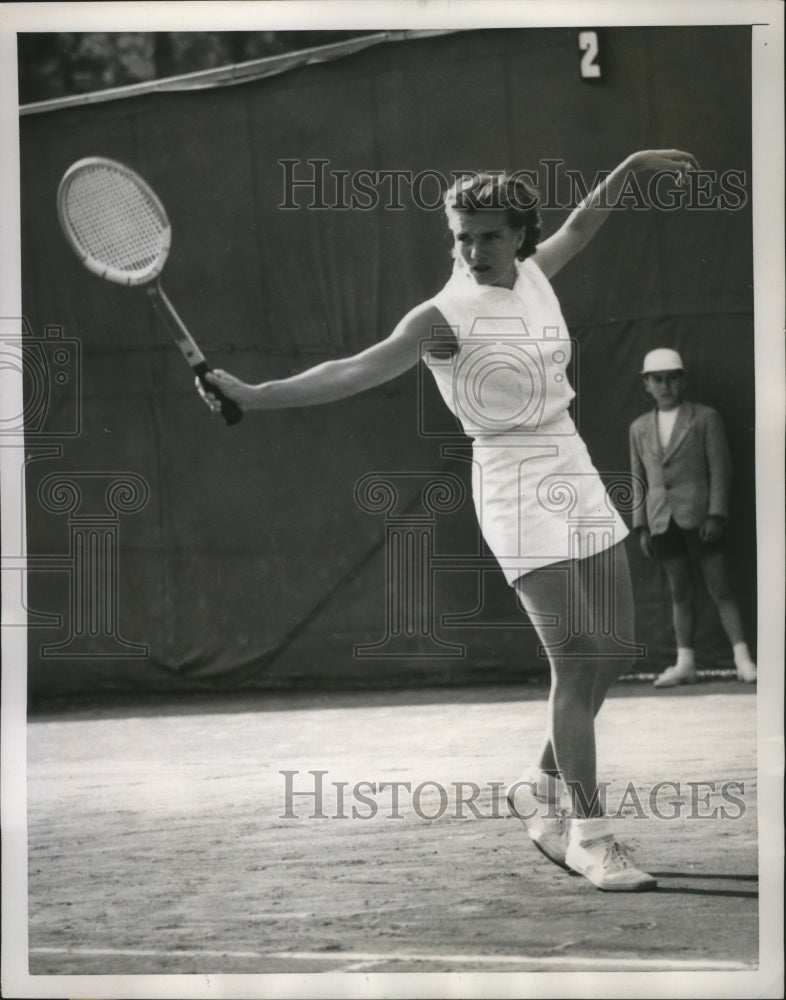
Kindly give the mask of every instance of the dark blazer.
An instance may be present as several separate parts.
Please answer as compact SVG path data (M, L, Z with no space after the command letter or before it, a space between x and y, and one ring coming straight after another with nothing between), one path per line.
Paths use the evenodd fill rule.
M683 529L697 528L709 514L727 517L731 470L731 465L725 433L720 417L714 409L684 400L665 450L660 445L657 423L657 410L646 413L632 423L629 432L631 464L636 501L633 512L633 528L647 527L655 535L665 532L671 518ZM641 494L646 489L646 502Z

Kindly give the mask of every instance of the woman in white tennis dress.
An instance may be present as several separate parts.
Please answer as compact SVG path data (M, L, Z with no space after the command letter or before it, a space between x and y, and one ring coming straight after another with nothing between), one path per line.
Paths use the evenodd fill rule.
M454 272L442 291L406 314L389 337L352 357L326 362L290 378L251 386L220 370L206 377L245 410L317 405L352 395L396 377L422 359L427 364L446 403L473 440L473 498L484 537L539 634L551 671L548 726L538 755L524 778L509 789L508 801L524 820L535 845L554 863L584 875L600 889L631 892L655 887L655 879L637 868L603 812L597 784L594 719L611 684L630 668L633 645L633 606L627 560L621 541L627 534L567 410L575 394L565 374L572 346L550 278L590 241L634 171L672 171L680 180L697 165L692 155L675 149L633 153L584 199L555 234L542 242L536 192L522 175L473 175L460 179L446 195L445 209L454 240Z

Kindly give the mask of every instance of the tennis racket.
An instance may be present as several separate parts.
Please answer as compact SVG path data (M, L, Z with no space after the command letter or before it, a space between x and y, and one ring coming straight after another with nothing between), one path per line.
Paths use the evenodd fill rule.
M110 159L92 157L77 161L66 171L59 185L57 196L58 217L66 239L86 268L104 279L127 286L145 286L155 309L202 386L220 401L222 418L230 426L242 420L243 410L204 377L212 369L164 292L159 279L168 256L171 242L171 227L164 207L149 185L131 169Z

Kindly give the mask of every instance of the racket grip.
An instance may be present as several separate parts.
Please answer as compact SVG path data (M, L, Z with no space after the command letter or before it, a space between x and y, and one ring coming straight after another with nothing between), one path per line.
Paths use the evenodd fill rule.
M205 390L213 395L220 401L222 417L227 425L231 426L240 422L243 417L243 412L237 404L222 393L217 386L207 380L205 376L211 370L207 363L203 361L193 367L193 371L200 381Z

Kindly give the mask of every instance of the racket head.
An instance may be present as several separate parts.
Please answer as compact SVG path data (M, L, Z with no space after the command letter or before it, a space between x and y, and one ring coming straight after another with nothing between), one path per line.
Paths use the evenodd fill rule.
M135 171L116 161L100 157L89 157L73 163L65 173L58 187L57 208L60 225L69 244L85 266L100 277L124 285L140 285L151 281L159 275L165 264L171 244L171 227L163 205L151 188Z

